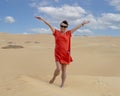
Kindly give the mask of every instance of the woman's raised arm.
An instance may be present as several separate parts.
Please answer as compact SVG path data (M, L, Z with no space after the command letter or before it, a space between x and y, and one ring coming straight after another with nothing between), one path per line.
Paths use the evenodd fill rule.
M53 33L54 33L55 29L51 24L41 17L40 16L36 16L35 18L42 21L50 28Z
M71 29L72 34L74 32L78 29L86 24L87 24L91 21L86 20L85 19L82 23Z

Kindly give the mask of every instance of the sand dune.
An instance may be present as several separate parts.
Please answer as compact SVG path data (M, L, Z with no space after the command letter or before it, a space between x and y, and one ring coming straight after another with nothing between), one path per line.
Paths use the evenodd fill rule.
M86 96L119 96L120 92L119 91L120 85L117 84L120 84L120 78L116 77L102 77L84 76L78 76L80 75L72 76L74 75L69 76L69 80L66 81L68 81L65 88L60 88L58 84L61 81L56 81L56 84L52 84L52 85L47 82L49 76L42 77L42 80L41 77L37 76L23 75L19 75L18 77L11 79L5 82L1 82L0 93L1 96L34 96L34 95L39 96L39 95L46 96L69 96L67 95L72 96L74 95L79 96L79 95Z
M73 35L72 42L72 56L74 61L68 66L68 74L67 79L65 83L65 87L61 88L59 87L61 82L60 75L57 79L54 84L50 84L48 83L53 73L55 67L54 58L54 37L51 35L40 34L32 35L25 35L7 34L1 33L0 36L0 96L120 96L120 91L119 93L120 85L120 49L120 37L79 37L81 36L74 37ZM15 49L15 48L2 49L2 47L7 46L9 45L16 45L23 46L23 48L19 48Z

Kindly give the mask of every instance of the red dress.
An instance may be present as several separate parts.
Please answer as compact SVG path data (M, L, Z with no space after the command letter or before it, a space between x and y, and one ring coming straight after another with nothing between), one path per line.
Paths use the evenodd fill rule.
M58 30L55 29L55 31L53 35L54 35L55 39L55 61L57 61L61 63L62 64L70 64L68 63L72 62L72 58L70 54L70 49L71 51L70 47L71 41L71 32L69 29L67 32L63 33Z

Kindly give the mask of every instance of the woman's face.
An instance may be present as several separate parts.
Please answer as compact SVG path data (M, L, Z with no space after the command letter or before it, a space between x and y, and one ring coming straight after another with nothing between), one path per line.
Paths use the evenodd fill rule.
M69 25L67 25L63 23L61 23L60 26L60 30L61 32L65 32L68 26Z

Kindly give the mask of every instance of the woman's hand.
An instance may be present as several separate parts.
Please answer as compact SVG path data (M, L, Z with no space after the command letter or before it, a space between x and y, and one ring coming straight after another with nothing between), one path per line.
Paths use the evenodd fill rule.
M85 20L82 22L82 26L85 26L83 25L87 24L91 22L89 20Z
M36 19L41 20L42 20L42 17L38 16L35 16Z

